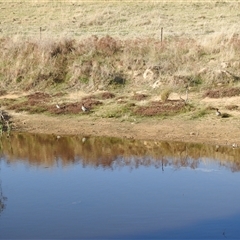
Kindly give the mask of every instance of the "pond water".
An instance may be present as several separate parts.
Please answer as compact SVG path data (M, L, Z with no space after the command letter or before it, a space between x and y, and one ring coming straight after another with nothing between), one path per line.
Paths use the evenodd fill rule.
M1 141L0 180L0 238L8 239L12 238L23 239L57 239L66 238L111 239L118 238L122 239L173 238L181 239L226 238L240 238L240 190L240 150L228 147L197 144L139 141L125 139L72 136L66 136L59 138L53 135L38 135L14 133L9 138L3 137Z

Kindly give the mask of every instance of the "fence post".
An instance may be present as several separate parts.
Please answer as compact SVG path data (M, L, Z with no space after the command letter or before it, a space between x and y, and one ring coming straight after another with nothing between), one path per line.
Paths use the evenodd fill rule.
M161 44L163 40L163 27L161 27Z
M40 41L42 38L42 28L40 26Z

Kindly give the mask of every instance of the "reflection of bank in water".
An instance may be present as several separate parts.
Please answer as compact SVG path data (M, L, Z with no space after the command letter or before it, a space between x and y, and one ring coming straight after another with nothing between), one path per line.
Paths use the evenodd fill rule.
M197 168L199 164L200 160L209 161L218 161L220 165L226 166L233 171L240 171L240 148L233 149L227 146L216 146L192 143L174 142L169 142L143 141L139 140L102 137L79 136L79 135L57 137L56 135L21 133L13 132L9 138L2 138L2 146L1 150L6 160L12 163L19 160L28 162L30 164L45 167L53 167L59 165L65 166L76 163L80 163L85 166L108 168L113 168L128 166L132 168L136 168L140 166L148 166L152 165L158 167L164 167L170 165L176 168L185 167Z

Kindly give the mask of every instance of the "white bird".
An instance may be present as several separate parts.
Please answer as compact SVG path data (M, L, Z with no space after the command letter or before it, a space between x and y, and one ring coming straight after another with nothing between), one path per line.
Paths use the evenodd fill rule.
M1 109L0 113L0 117L2 121L5 121L5 118L3 114L3 111Z
M222 115L218 108L216 108L216 116L221 116Z
M83 112L88 112L90 110L88 108L83 105L85 104L82 104L82 108L81 106Z
M238 145L235 143L233 143L232 146L232 148L238 148Z
M60 109L60 107L57 103L56 106L56 108Z

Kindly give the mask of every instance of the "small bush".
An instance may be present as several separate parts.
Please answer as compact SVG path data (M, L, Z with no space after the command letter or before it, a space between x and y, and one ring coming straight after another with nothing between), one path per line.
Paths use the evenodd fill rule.
M168 99L172 91L171 89L164 89L161 94L161 100L164 102L166 102Z
M105 36L98 40L97 45L97 51L102 54L105 55L110 56L117 52L119 50L119 46L118 45L117 40L116 40L113 38L109 36Z
M86 84L90 81L89 80L87 77L80 77L79 80L81 83Z

